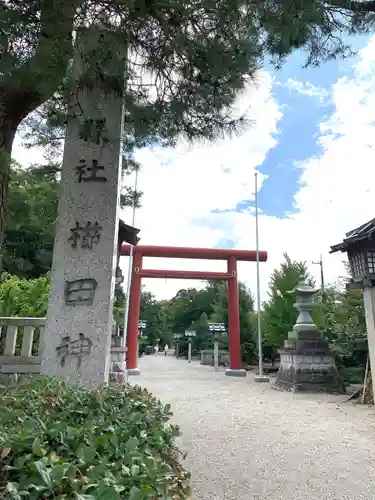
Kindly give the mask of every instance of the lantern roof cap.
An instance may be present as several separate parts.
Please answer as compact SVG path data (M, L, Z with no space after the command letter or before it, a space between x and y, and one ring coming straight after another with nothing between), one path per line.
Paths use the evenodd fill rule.
M350 246L356 243L358 243L367 239L372 239L375 231L375 218L346 233L344 239L341 243L331 246L330 254L339 251L343 252L347 251Z
M129 243L127 244L137 245L137 244L140 240L141 239L137 236L140 231L140 229L134 228L134 227L127 224L122 220L120 218L119 223L119 236L118 236L120 244L124 242Z
M300 281L293 289L286 292L286 293L291 294L298 293L298 292L314 294L318 292L320 290L303 281Z

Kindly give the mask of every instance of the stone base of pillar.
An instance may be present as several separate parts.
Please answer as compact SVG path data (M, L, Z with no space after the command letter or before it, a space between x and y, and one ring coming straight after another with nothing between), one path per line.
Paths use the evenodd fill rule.
M126 377L124 372L118 372L110 371L109 374L109 383L121 386L121 387L126 385Z
M238 377L246 377L246 370L242 369L226 369L225 371L225 375L227 376Z
M337 369L333 355L330 353L318 353L312 354L289 352L291 351L280 351L280 367L277 373L274 388L279 390L295 392L306 392L313 393L321 392L333 394L342 394L346 392L340 376Z
M259 383L265 382L269 382L270 380L268 376L264 375L260 376L261 375L257 375L254 377L254 381L257 382L261 382Z
M131 368L133 369L128 369L127 372L128 376L136 376L140 375L140 369L138 368Z
M122 344L122 338L118 336L112 336L111 355L111 363L109 377L109 381L113 383L117 383L120 385L124 385L126 380L125 365L125 356L126 348L120 344Z

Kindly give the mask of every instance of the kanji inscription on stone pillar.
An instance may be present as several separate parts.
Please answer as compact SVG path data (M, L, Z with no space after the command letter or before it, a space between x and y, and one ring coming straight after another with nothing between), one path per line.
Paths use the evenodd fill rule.
M101 79L88 71L88 75L96 85L78 87L70 104L61 177L61 190L54 248L51 287L45 336L42 342L41 369L43 374L57 377L90 388L96 388L108 381L110 365L110 353L119 215L120 159L123 112L123 97L101 89ZM117 65L115 74L119 74L119 64L124 64L123 57L114 51L102 58L105 47L105 30L95 29L83 30L79 33L74 67L76 77L87 70L85 54L97 51L98 58L108 65L107 74Z

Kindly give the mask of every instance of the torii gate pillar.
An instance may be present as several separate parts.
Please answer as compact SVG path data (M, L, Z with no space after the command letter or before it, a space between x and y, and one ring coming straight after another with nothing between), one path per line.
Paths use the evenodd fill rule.
M128 375L139 375L140 371L137 365L138 357L137 353L138 347L139 321L140 307L141 285L141 275L139 271L141 269L143 257L141 252L140 254L137 247L134 256L132 266L131 281L129 303L129 313L127 327L126 343L127 349L127 355L126 366Z
M228 258L227 265L228 273L234 277L227 280L228 300L228 338L230 362L230 369L226 370L226 375L233 376L246 376L246 372L243 367L240 344L240 325L239 300L237 270L237 262L236 257L232 256Z

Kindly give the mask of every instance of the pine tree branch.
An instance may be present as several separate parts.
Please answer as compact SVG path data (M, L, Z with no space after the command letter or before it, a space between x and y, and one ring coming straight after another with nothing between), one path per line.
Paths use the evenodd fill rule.
M360 13L364 14L372 12L375 12L375 1L357 1L337 0L330 0L329 3L332 6L351 11L355 13Z
M72 34L76 10L82 0L53 0L43 2L42 9L40 13L40 27L37 46L33 55L18 66L14 66L0 76L0 95L6 95L6 100L2 102L3 106L14 110L14 119L21 121L33 110L52 96L59 86L66 73L67 67L73 55L73 47Z

